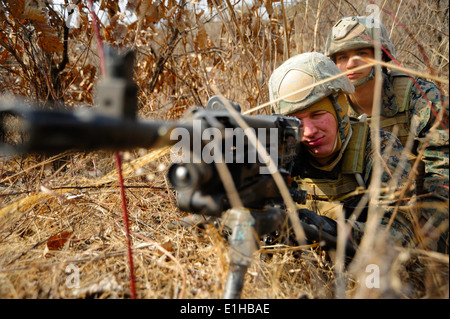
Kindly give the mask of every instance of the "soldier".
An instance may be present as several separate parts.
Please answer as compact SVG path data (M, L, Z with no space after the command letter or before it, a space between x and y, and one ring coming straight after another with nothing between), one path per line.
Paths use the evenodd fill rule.
M269 91L274 113L294 116L302 120L303 130L300 150L294 165L292 176L299 189L308 191L309 199L299 214L301 220L314 225L336 236L337 209L342 206L347 220L352 220L351 238L358 244L363 236L367 218L367 209L360 211L360 199L369 186L374 168L375 155L380 154L385 164L380 177L382 185L389 187L380 196L384 203L379 205L383 210L381 224L384 228L391 222L389 233L396 244L408 247L415 246L415 237L412 227L411 217L412 213L405 209L393 216L393 193L405 186L411 166L407 160L400 162L403 147L397 138L388 131L379 131L381 146L379 153L373 146L369 124L364 121L350 121L348 114L349 103L346 95L354 93L354 87L336 66L331 59L319 53L305 53L289 59L273 72L269 82ZM343 76L315 86L312 85L339 74ZM400 177L393 183L391 176L396 174Z
M424 230L427 240L424 244L435 250L448 253L448 191L449 167L448 102L435 84L426 80L382 67L382 95L380 111L380 129L392 131L409 151L411 166L419 158L416 174L418 218ZM355 92L349 95L350 99L349 115L356 117L366 114L369 118L372 116L375 80L374 66L352 72L356 68L367 63L354 57L365 57L374 59L374 49L377 44L381 46L382 58L385 63L395 59L394 47L383 24L379 21L368 17L346 17L339 20L333 27L328 37L325 54L333 60L342 72L346 72L355 87ZM413 139L408 143L408 138L411 134ZM419 155L422 150L423 154Z

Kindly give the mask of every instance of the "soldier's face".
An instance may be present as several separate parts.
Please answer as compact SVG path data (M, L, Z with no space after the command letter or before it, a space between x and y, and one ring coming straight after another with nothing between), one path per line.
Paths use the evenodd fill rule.
M329 156L334 150L337 133L337 122L334 116L329 111L315 111L311 112L308 112L293 114L302 121L303 129L303 135L301 141L305 147L309 149L312 154L318 158Z
M354 69L363 65L366 65L367 63L359 59L355 59L355 57L362 57L374 59L374 53L372 48L367 48L363 49L349 50L340 52L335 55L335 62L339 69L343 72L351 71L347 76L352 81L353 81L365 78L371 73L372 66L368 65L368 67L357 71L351 72Z

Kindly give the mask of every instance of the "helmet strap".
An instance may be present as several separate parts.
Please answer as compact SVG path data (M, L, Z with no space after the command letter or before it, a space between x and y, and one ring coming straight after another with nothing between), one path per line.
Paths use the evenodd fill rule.
M352 80L352 84L356 87L354 88L359 88L364 86L368 83L375 78L375 71L373 66L370 73L370 74L364 78L353 81Z

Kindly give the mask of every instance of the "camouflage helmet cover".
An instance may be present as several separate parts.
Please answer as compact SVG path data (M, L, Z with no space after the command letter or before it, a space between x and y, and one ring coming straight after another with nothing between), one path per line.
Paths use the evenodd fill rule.
M270 100L274 101L273 106L273 112L286 115L305 109L324 98L332 94L338 93L351 94L354 92L354 87L345 75L339 69L332 60L320 53L314 52L297 55L291 58L286 61L272 73L269 82L269 90ZM329 81L323 81L332 77L337 77ZM338 77L335 76L341 74L343 75Z
M390 39L387 31L384 25L378 20L373 19L375 18L364 16L342 17L332 28L328 36L325 53L328 57L332 58L334 54L344 51L371 47L373 48L378 42L395 60L395 53L394 46ZM392 59L387 55L386 57L388 61Z

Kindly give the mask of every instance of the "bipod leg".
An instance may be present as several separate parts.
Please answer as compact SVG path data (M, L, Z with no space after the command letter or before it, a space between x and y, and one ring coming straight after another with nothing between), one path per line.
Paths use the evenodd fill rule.
M248 268L251 264L253 253L257 250L258 242L258 237L255 228L255 218L251 215L250 211L244 208L242 208L229 210L224 217L225 223L231 230L231 237L229 238L230 252L230 268L226 284L223 299L236 299L240 298L244 282L244 278Z

